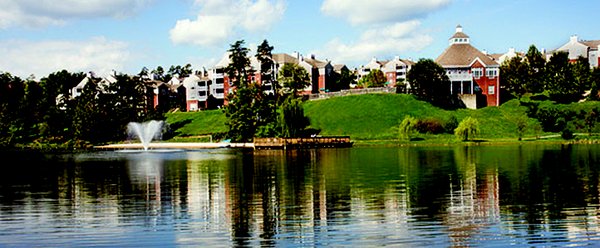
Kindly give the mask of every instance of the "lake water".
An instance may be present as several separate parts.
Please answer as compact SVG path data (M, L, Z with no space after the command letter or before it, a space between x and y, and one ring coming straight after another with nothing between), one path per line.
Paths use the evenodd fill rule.
M260 246L294 247L335 246L435 246L600 246L600 145L518 145L512 146L439 147L381 147L287 151L266 151L248 152L226 149L162 152L98 152L79 154L1 153L3 159L0 177L0 247L165 247L182 246L205 247Z

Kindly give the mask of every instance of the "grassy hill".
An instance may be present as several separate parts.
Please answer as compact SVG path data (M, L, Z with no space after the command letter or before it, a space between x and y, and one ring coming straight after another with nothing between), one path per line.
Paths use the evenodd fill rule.
M433 118L444 121L454 115L459 122L467 116L479 119L481 132L480 139L499 139L504 138L513 140L517 138L516 118L524 117L529 125L533 127L538 120L525 117L527 107L521 105L519 101L514 100L497 107L489 107L476 110L464 109L453 111L444 110L433 106L429 103L417 100L412 95L396 94L366 94L341 97L305 102L305 112L311 121L311 127L320 130L322 135L347 135L356 140L392 140L398 137L397 127L406 115L410 115L418 119ZM205 135L224 133L228 129L225 125L226 118L221 110L213 110L200 112L180 113L167 113L167 121L177 137L190 136L194 137ZM436 139L440 142L449 142L455 138L450 134L430 135L422 133L421 137L428 140ZM534 136L535 132L533 128L528 128L525 136Z
M412 95L396 94L370 94L333 98L325 100L307 102L305 106L306 114L310 117L313 128L320 129L322 135L349 135L354 139L362 140L383 139L395 139L398 135L397 127L407 114L419 119L432 118L444 121L454 115L459 122L469 115L479 120L481 129L481 138L516 138L516 118L520 116L526 117L525 115L527 108L520 105L518 101L513 101L498 107L489 107L476 110L462 109L455 111L444 110L433 106L429 103L417 100ZM527 118L527 123L535 124L536 119ZM532 129L529 134L534 134Z

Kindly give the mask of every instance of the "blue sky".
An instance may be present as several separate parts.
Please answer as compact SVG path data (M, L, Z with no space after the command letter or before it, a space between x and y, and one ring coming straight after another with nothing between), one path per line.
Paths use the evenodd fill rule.
M244 39L248 48L253 49L266 38L276 53L300 52L305 55L314 54L317 58L354 67L367 63L373 57L388 59L398 56L409 59L430 58L435 59L447 46L457 24L462 25L475 47L493 53L504 53L511 47L523 52L532 44L541 49L552 50L567 42L571 35L578 35L581 40L600 40L597 24L600 0L560 1L522 0L330 0L51 0L0 0L0 70L24 78L32 74L38 79L61 69L77 72L93 71L102 74L114 71L136 75L144 66L153 69L159 66L183 65L190 63L195 69L213 67L233 42Z

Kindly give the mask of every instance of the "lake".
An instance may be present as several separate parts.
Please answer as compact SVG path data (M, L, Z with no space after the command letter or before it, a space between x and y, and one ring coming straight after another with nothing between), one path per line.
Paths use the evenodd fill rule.
M525 146L389 147L364 147L291 151L272 150L251 152L231 149L218 149L189 151L123 152L103 151L74 154L55 154L2 152L3 162L0 177L0 247L168 247L183 246L204 247L261 246L292 247L337 246L401 246L412 247L435 246L600 246L600 145L534 145Z

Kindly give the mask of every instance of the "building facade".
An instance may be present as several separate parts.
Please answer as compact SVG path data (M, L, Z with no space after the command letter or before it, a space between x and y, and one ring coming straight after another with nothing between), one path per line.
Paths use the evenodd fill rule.
M599 55L600 45L600 40L593 40L585 41L579 40L578 36L575 35L570 37L569 41L555 51L563 51L568 52L569 56L569 60L574 61L580 57L587 58L591 67L600 67L600 59Z
M492 58L471 45L470 37L464 33L462 27L458 25L455 33L449 40L449 46L435 61L445 69L450 81L450 85L451 93L459 96L468 108L478 108L488 106L499 106L499 93L500 80L499 69L500 65Z

